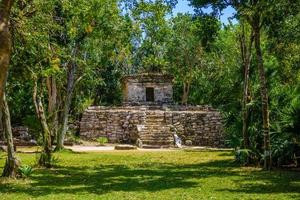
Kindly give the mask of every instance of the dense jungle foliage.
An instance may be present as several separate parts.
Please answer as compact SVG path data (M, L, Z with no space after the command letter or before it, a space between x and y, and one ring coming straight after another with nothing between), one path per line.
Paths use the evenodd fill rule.
M300 2L280 0L264 1L254 0L250 1L190 0L191 5L196 9L194 14L174 14L173 10L177 0L89 0L64 1L58 0L47 1L37 0L19 0L13 5L10 16L10 30L12 37L12 51L6 90L6 94L13 126L18 125L28 126L32 134L42 142L44 137L40 132L47 132L44 126L39 123L43 120L38 104L43 106L47 127L51 133L53 143L59 144L62 139L76 133L68 131L67 125L79 120L83 111L90 105L119 105L122 99L120 81L122 75L145 72L153 72L168 73L174 75L174 97L179 104L206 104L223 111L227 147L238 149L249 149L242 152L248 155L247 163L261 163L271 154L273 167L292 163L295 150L299 145L300 125ZM234 23L223 24L219 17L228 5L236 10ZM211 7L209 13L204 7ZM269 147L263 143L269 140Z

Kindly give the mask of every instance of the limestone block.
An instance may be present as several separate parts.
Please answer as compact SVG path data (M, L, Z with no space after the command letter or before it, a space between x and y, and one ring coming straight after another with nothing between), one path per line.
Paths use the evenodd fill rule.
M135 150L138 148L136 146L130 145L117 145L116 147L115 145L115 150Z

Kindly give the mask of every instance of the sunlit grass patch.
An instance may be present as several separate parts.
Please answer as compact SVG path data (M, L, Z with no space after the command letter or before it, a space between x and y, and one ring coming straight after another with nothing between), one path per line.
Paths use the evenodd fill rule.
M118 151L95 153L74 153L70 152L54 153L58 160L57 167L50 169L35 169L31 177L27 181L17 180L8 180L1 179L0 186L0 199L122 199L242 199L291 199L300 198L300 174L296 172L280 171L265 172L258 168L237 166L233 161L233 154L229 151L179 151L152 152L132 151L122 152ZM34 165L36 154L17 154L25 165ZM4 153L0 153L0 167L4 164Z

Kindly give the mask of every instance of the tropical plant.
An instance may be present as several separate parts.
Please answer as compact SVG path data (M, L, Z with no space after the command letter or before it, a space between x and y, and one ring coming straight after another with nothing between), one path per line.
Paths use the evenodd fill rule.
M22 165L21 167L20 165L19 172L21 177L24 178L28 178L32 175L33 171L32 167L27 165Z
M249 164L249 160L251 152L251 150L247 149L237 149L235 152L235 160L238 164L245 165Z
M99 144L99 145L103 146L104 144L108 143L108 141L107 137L99 137L98 136L97 141Z

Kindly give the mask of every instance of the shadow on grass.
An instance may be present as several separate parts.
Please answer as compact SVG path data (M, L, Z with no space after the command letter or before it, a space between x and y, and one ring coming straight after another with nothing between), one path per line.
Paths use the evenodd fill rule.
M285 194L290 193L295 198L300 199L300 173L289 171L282 171L276 170L278 171L259 171L251 172L248 177L247 175L243 179L236 181L240 188L236 189L229 188L227 189L222 189L216 190L221 192L225 191L233 193L261 194L283 193Z
M201 187L201 184L206 184L205 181L200 183L199 180L213 178L230 179L234 181L239 185L239 189L216 189L217 192L227 191L234 193L247 193L251 194L256 193L296 193L298 198L300 194L300 174L281 171L268 172L258 171L250 171L244 174L232 161L228 160L220 160L203 163L187 164L162 163L150 162L143 162L133 167L122 164L118 165L102 165L87 167L80 167L72 166L68 167L60 166L52 170L38 169L36 170L29 187L15 184L12 185L0 183L0 191L4 193L24 193L34 197L40 197L51 193L74 194L79 195L85 193L91 193L99 195L117 191L128 192L134 192L145 191L152 192L179 188L183 189L197 187ZM212 187L218 186L223 183L216 182ZM260 183L265 181L267 184Z

